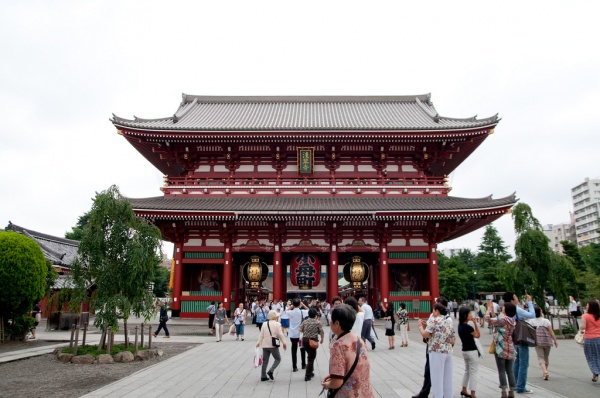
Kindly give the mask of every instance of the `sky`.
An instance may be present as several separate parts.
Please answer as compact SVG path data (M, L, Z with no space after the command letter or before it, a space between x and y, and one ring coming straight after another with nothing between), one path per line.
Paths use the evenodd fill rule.
M495 199L514 193L531 207L542 224L569 222L571 188L588 178L600 177L598 116L600 103L600 24L596 23L600 8L598 1L502 1L286 1L0 1L0 229L9 223L61 237L75 225L79 216L90 210L94 195L115 183L124 196L139 198L161 195L162 175L117 133L110 116L155 118L173 115L184 93L195 95L413 95L429 93L439 114L450 117L486 117L497 114L502 118L494 133L450 176L451 196L477 198L492 195ZM478 249L484 230L479 230L438 247ZM515 237L509 214L493 223L511 252ZM164 247L169 256L173 246Z

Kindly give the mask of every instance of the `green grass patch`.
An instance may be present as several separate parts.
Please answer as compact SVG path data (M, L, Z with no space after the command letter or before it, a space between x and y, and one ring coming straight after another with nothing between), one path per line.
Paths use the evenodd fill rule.
M101 354L106 354L106 350L102 349L99 349L97 345L84 345L78 347L77 355L84 355L88 354L96 357ZM125 348L125 344L115 344L111 349L110 355L114 355L120 352L129 351L133 354L135 349L133 344L130 344L129 348ZM67 348L62 351L64 353L73 354L73 348ZM138 351L147 350L147 347L142 347L138 346Z

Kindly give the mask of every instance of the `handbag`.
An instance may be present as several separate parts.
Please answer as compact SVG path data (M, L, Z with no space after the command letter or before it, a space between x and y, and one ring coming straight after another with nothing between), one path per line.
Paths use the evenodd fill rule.
M269 334L271 335L272 345L275 348L280 347L280 339L276 337L273 337L272 334L270 327L270 321L267 321L267 326L269 330Z
M234 324L233 323L230 327L229 332L230 335L235 335L236 333L236 328Z
M410 330L410 324L408 321L406 325L407 325L407 332L411 331Z
M474 338L474 342L478 352L479 357L484 358L484 350L480 341L479 338Z
M495 354L495 340L492 340L492 342L489 349L489 354L495 355L493 354Z
M537 334L535 328L527 322L517 320L515 328L512 335L513 341L514 343L519 344L526 345L530 347L533 347L537 345Z
M346 375L344 376L342 386L345 384L345 383L350 377L354 371L357 365L359 359L360 351L360 344L361 338L359 337L358 336L356 350L356 355L355 360L352 366ZM329 389L327 392L327 398L334 398L337 393L342 387L338 388L339 389Z
M393 328L393 322L390 320L386 320L385 325L385 329L390 330L394 329Z
M576 343L583 345L584 343L584 333L580 330L575 336L574 338Z
M319 342L317 340L309 339L309 344L311 349L318 349L319 345Z

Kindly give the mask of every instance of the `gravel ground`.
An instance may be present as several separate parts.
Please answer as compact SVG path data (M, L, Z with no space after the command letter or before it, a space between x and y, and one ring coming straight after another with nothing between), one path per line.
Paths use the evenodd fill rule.
M102 365L84 365L64 364L58 361L54 355L50 354L7 363L0 364L0 397L46 398L79 397L138 371L186 351L196 346L195 344L185 343L167 343L153 341L153 348L161 348L165 354L161 357L146 361L136 361L129 363L117 363ZM27 343L16 342L0 344L0 350L4 352L23 349L28 347L55 344L56 342L40 340L32 340ZM188 332L184 326L181 330L169 327L173 334L179 332L184 333Z

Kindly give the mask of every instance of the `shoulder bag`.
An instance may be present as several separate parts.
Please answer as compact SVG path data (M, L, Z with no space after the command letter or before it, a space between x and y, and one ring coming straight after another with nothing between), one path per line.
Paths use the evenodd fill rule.
M514 343L519 344L526 345L530 347L533 347L537 345L536 329L532 325L527 322L523 320L519 321L518 318L512 336Z
M354 371L357 365L359 359L360 353L360 342L361 338L359 337L358 336L356 350L356 355L355 360L352 366L346 375L344 376L342 386L350 377ZM327 398L333 398L341 388L341 387L337 389L332 389L328 390L327 394Z
M276 337L273 337L272 334L270 327L270 321L267 321L267 326L269 330L269 335L270 333L272 341L272 345L275 349L276 348L280 347L280 339Z
M584 343L584 332L583 332L580 330L575 336L574 338L576 342L577 343L581 345L585 344Z

